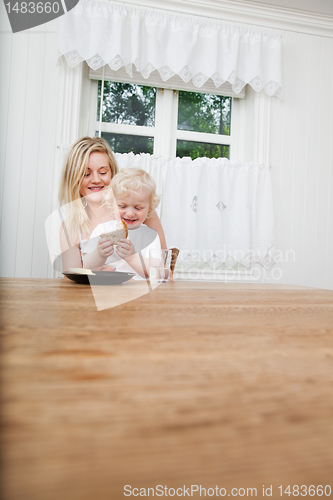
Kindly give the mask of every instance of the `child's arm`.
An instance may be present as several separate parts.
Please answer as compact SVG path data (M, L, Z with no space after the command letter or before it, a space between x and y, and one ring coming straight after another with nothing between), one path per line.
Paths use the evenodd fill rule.
M125 260L128 264L136 273L145 278L149 278L149 259L144 258L137 253L133 245L130 240L126 239L121 239L117 244L116 252L118 256Z
M86 269L94 269L102 267L105 263L108 257L112 255L114 251L113 243L110 239L106 238L100 238L97 244L97 248L92 252L85 255L83 259L83 264Z

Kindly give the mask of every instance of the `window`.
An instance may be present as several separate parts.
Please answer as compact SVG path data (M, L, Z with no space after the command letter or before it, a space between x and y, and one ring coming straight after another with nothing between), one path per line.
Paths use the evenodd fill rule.
M193 159L204 156L210 158L217 157L225 157L229 158L229 150L228 137L224 136L230 136L231 97L217 95L211 94L179 91L178 108L177 143L176 155L180 157L189 156ZM207 134L215 134L217 140L209 139L213 142L206 142ZM191 132L184 135L182 131Z
M132 151L136 154L143 152L153 154L155 115L156 89L152 87L142 86L133 84L105 81L104 83L103 102L102 125L101 124L102 135L109 143L114 152L124 153ZM101 93L101 81L98 81L97 126L99 126Z
M132 151L137 154L142 152L169 157L178 157L188 156L194 159L200 157L216 158L223 157L230 158L230 150L232 146L232 97L200 92L192 92L181 90L164 89L129 83L108 81L104 81L102 119L100 124L101 80L99 80L95 132L97 136L101 129L101 135L108 141L114 151L121 153Z

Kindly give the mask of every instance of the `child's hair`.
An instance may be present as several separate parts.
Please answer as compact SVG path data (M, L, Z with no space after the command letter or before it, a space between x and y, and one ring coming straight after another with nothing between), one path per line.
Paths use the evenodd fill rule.
M69 233L71 239L77 239L80 232L90 232L90 223L81 198L80 192L81 184L85 174L90 154L94 152L98 152L105 153L108 157L111 170L111 176L114 177L118 171L118 167L111 148L103 138L86 136L76 141L70 149L65 159L60 179L59 196L59 202L61 206L66 205L65 210L66 227Z
M158 205L161 198L156 192L156 185L154 180L148 173L141 169L135 168L125 168L115 175L106 191L104 198L104 202L110 209L113 213L113 203L115 198L120 195L127 195L129 191L136 193L144 188L149 192L149 208L147 217L149 217L151 213Z

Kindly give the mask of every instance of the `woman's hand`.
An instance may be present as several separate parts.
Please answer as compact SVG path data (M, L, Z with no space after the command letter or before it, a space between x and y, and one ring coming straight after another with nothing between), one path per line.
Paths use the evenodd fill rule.
M120 239L118 243L116 248L116 252L118 256L124 259L128 258L136 253L136 251L132 243L131 243L129 239Z
M114 253L114 248L113 243L110 239L106 238L100 238L97 245L97 250L100 257L106 260L109 257Z

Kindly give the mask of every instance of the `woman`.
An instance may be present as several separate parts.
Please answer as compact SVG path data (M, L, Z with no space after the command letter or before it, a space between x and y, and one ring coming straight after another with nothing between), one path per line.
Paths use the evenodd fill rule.
M83 268L81 249L90 236L92 232L98 225L108 221L112 218L108 208L103 203L104 192L114 175L119 171L111 148L104 139L96 137L83 137L73 144L67 156L61 176L59 192L59 201L63 209L65 218L60 231L60 241L62 256L63 271L73 268ZM167 248L163 228L155 211L145 222L146 225L156 230L160 238L162 248Z

